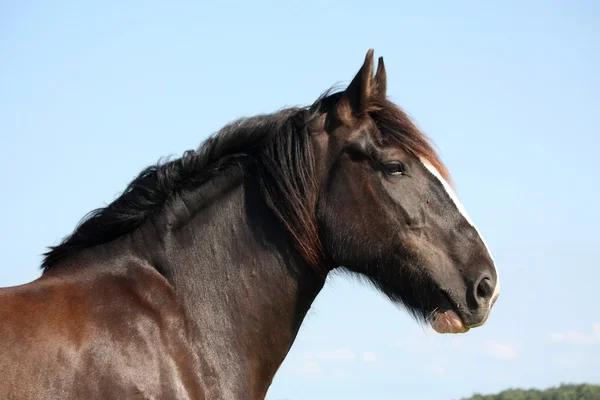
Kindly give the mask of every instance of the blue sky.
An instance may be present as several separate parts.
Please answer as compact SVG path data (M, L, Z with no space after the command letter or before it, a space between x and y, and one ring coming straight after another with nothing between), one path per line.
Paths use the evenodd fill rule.
M310 103L331 84L347 84L361 64L368 47L385 57L388 74L388 93L436 143L453 176L459 196L491 248L502 278L502 293L487 325L461 336L443 336L424 330L372 288L344 276L331 277L308 315L295 344L272 385L267 399L455 399L477 392L494 392L509 387L544 387L566 382L600 382L599 235L598 111L600 107L600 3L589 1L421 2L377 1L303 1L199 2L33 2L0 2L0 113L1 245L0 287L24 283L39 276L40 254L70 231L87 212L112 200L142 168L166 155L179 155L234 118Z

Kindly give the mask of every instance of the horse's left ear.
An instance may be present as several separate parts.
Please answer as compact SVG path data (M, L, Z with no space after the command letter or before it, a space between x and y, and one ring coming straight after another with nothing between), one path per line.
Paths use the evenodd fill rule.
M369 49L366 56L363 64L341 97L336 105L335 110L336 117L343 123L350 125L358 118L363 115L367 108L372 88L373 58L373 49Z
M373 77L373 58L374 50L369 48L362 66L345 91L336 106L336 114L339 119L347 124L351 123L365 114L369 107L371 100L376 97L385 97L386 93L386 75L385 68L382 57L379 58L379 63L375 77Z

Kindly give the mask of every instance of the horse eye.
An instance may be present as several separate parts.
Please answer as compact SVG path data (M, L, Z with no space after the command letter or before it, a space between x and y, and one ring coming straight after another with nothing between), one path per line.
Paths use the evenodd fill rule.
M391 175L401 175L405 173L406 172L403 163L402 163L398 161L394 161L386 164L386 172Z

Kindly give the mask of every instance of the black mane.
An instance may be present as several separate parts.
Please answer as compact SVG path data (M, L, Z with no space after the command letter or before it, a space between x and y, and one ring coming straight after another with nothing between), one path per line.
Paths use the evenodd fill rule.
M316 214L318 187L315 178L315 159L309 130L312 123L337 102L342 93L330 90L322 94L311 106L287 108L275 113L240 119L229 124L203 142L199 149L186 151L181 158L151 166L142 171L127 187L121 196L105 207L94 210L84 217L72 234L44 254L42 269L47 272L69 256L81 250L110 242L133 231L168 207L176 210L182 201L182 195L197 189L216 175L234 165L252 165L265 202L281 222L294 241L299 252L310 265L324 273L324 258L317 227ZM370 113L383 135L395 141L406 150L417 156L425 157L436 166L445 178L450 181L449 174L430 144L428 139L399 107L387 100L375 101Z
M320 115L324 107L337 97L339 93L326 92L309 107L297 107L284 109L276 113L240 119L229 124L203 142L197 150L188 150L178 159L150 166L144 170L131 182L120 196L107 206L94 210L85 216L73 232L58 245L52 247L45 253L41 267L45 273L70 255L84 249L110 242L132 231L164 209L167 204L173 206L175 202L181 201L179 194L196 189L220 172L235 164L239 165L251 160L260 176L261 189L267 203L294 237L301 253L313 265L318 264L320 244L316 243L316 224L312 215L311 198L316 202L316 184L313 177L314 159L308 133L309 124Z

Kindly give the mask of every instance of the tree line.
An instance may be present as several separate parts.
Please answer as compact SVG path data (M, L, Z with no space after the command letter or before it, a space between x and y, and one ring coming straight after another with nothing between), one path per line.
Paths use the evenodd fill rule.
M467 398L463 398L460 400L600 400L600 386L588 384L563 384L559 386L541 390L533 389L509 389L496 394L487 395L477 394Z

